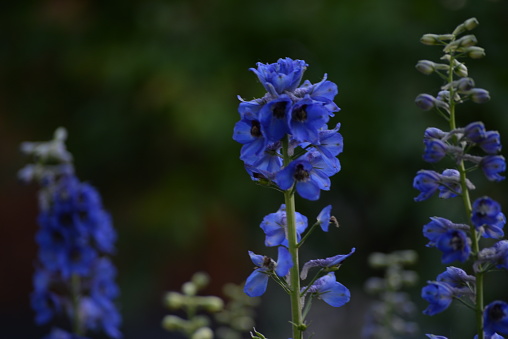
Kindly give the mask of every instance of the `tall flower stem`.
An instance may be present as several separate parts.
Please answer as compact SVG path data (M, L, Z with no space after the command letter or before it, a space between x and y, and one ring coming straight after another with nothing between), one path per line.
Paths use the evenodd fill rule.
M72 308L73 310L72 325L74 334L79 335L83 335L83 328L81 320L80 311L80 299L81 279L77 274L73 274L71 277Z
M303 327L302 304L300 294L300 279L299 264L298 249L296 225L295 208L295 203L294 190L290 189L284 192L284 195L286 208L287 228L287 235L289 251L291 255L293 263L293 266L290 271L290 289L291 308L293 331L293 339L302 339ZM289 137L287 136L283 140L283 150L284 166L287 166L291 160L289 153Z
M478 333L478 339L484 339L483 324L483 310L484 306L483 295L483 273L480 272L475 273L476 281L476 296L475 315ZM463 202L468 220L471 220L472 210L472 206L467 185L466 169L463 160L459 161L457 168L460 174L461 185ZM454 98L455 94L452 85L450 89L449 100L450 117L449 121L451 130L456 129L455 108L456 104ZM470 227L473 255L476 259L480 250L479 245L479 237L473 224L471 222ZM450 61L450 65L448 77L448 83L453 83L453 71L455 59L451 56Z

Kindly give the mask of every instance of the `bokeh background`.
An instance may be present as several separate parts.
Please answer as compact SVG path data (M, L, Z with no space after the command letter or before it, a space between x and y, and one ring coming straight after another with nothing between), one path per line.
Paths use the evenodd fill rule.
M269 63L286 56L308 61L305 78L317 83L325 73L340 87L336 102L342 109L331 122L341 122L345 145L341 172L332 178L332 188L316 203L297 199L297 209L311 220L329 203L342 227L312 237L303 253L304 260L357 250L336 276L353 291L352 302L340 309L316 307L311 330L320 338L359 338L369 299L362 290L365 279L380 273L368 268L366 258L370 252L416 249L421 257L415 267L422 280L412 292L419 308L417 318L424 333L437 333L455 338L472 337L469 313L457 305L432 319L419 314L427 306L419 297L420 287L444 270L438 250L426 248L421 229L431 215L464 221L458 200L441 201L435 198L417 205L411 179L419 168L441 168L421 161L423 130L428 126L447 128L436 114L417 110L413 99L421 92L437 93L441 84L437 77L425 77L413 68L418 59L438 59L441 49L420 45L419 39L423 33L446 33L469 17L476 16L481 24L474 32L488 56L467 63L478 86L490 91L492 100L483 106L470 103L460 106L459 125L482 119L488 127L508 136L508 19L508 1L470 0L368 0L343 1L323 0L246 1L230 0L164 0L129 1L43 0L3 2L0 12L0 325L2 338L40 338L48 329L34 326L28 299L36 250L34 239L37 211L36 187L20 185L15 174L26 162L17 147L23 141L49 140L58 125L68 128L68 148L74 155L78 176L98 188L120 234L115 262L118 267L125 338L175 338L160 327L161 318L170 312L161 305L164 292L178 289L197 269L210 273L213 282L206 293L220 295L224 282L241 283L253 268L246 251L274 254L263 248L263 233L258 227L264 215L276 211L284 199L278 192L253 185L238 158L240 146L230 138L237 118L237 94L247 99L263 96L263 88L249 69L257 62ZM288 302L272 283L258 312L257 328L272 338L288 338ZM478 175L473 197L488 194L508 207L507 183L490 183ZM496 273L487 280L487 300L508 298L506 273Z

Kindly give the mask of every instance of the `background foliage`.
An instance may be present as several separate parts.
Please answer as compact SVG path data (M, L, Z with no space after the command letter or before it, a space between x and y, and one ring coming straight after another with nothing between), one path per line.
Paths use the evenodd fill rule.
M258 61L271 63L284 56L306 60L310 66L304 77L316 83L325 73L340 87L336 103L343 109L334 119L341 122L346 151L341 155L342 171L332 179L332 191L323 193L320 202L297 201L297 209L311 219L325 206L331 203L342 228L311 239L306 259L346 253L354 246L358 250L338 274L338 279L352 289L352 303L339 310L316 308L313 329L319 337L331 338L338 329L349 338L358 338L368 300L360 290L365 279L375 273L367 268L366 257L370 252L412 248L421 253L418 268L423 283L443 270L437 249L427 249L420 228L433 215L460 219L460 202L431 200L417 204L412 201L417 192L411 187L415 172L424 166L421 158L423 129L430 125L445 128L437 115L419 111L412 100L421 92L437 93L439 80L419 74L413 67L419 59L439 58L440 50L418 44L423 33L447 33L468 17L476 16L481 24L474 32L488 57L467 64L478 86L491 91L492 102L480 106L470 103L459 108L460 123L483 119L488 129L499 129L504 141L508 136L508 69L506 65L508 20L507 1L469 0L408 0L308 1L161 0L139 1L43 0L2 3L0 26L0 223L1 233L0 325L5 338L38 338L47 330L35 327L28 299L36 249L33 237L36 230L37 203L35 186L22 186L15 181L16 172L25 162L17 148L22 140L48 140L59 125L69 129L68 149L74 154L79 178L90 181L103 195L104 205L113 215L119 237L117 257L125 338L169 338L159 325L166 312L160 301L165 290L176 289L196 270L205 270L213 276L209 293L219 294L224 282L242 282L252 269L246 250L262 250L263 235L258 226L264 215L277 211L283 196L252 184L238 159L240 146L231 139L234 124L238 119L236 94L248 99L263 95L263 89L249 69ZM260 311L257 327L273 338L287 334L287 302L272 285ZM458 337L464 325L463 308L456 307L435 318L421 317L423 331ZM491 184L480 178L473 196L489 194L508 209L507 183ZM499 281L486 281L491 293L506 293L506 277L499 273ZM419 287L413 291L419 300Z

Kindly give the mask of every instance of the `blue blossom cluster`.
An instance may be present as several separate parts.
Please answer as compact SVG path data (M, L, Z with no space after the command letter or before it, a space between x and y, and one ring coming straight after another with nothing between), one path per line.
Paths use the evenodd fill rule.
M485 55L483 49L476 46L477 41L474 35L460 35L474 29L479 23L473 17L457 27L452 34L437 35L433 34L425 34L421 40L424 44L443 46L444 56L440 59L448 63L436 63L426 60L419 61L416 68L424 74L437 73L446 83L436 97L426 94L420 94L416 99L416 105L425 110L434 109L448 121L451 130L445 131L435 127L427 128L424 134L424 161L435 164L448 157L456 167L437 172L432 170L420 170L414 178L413 187L421 192L414 201L423 201L436 194L443 199L462 197L468 221L467 224L455 223L443 217L432 217L430 222L423 226L423 234L429 241L427 246L439 249L442 253L441 263L448 264L456 261L464 263L471 259L473 275L469 275L462 269L451 266L438 276L436 281L430 281L422 290L422 296L430 305L424 310L424 314L434 315L447 309L454 299L459 299L476 310L479 338L502 338L501 335L508 335L508 307L505 302L495 301L484 308L483 303L483 275L491 269L508 269L508 241L503 240L506 218L498 202L487 196L482 196L472 201L468 192L475 189L474 184L467 178L467 174L479 168L488 181L497 182L506 179L502 174L506 169L506 159L499 154L502 148L499 131L487 130L481 121L472 122L463 127L456 127L456 106L468 100L478 103L484 103L490 99L488 91L476 87L473 79L469 77L467 67L459 59L463 57L479 58ZM480 238L493 239L497 241L492 247L480 249ZM445 338L429 334L428 338Z
M241 99L238 110L241 118L234 127L233 139L242 144L240 158L244 163L247 171L253 180L285 190L293 188L304 198L310 200L319 200L320 190L330 190L330 177L340 171L341 166L336 156L343 151L343 138L339 132L340 124L331 129L326 125L339 109L333 101L338 92L337 85L325 78L314 85L307 80L302 83L303 74L308 65L304 61L285 58L271 64L258 63L256 68L251 68L267 92L262 98L246 101ZM292 162L284 164L283 144L287 142L287 152Z
M287 240L286 207L283 203L277 212L267 215L263 220L260 226L265 234L265 246L270 247L277 247L278 254L277 261L269 257L249 252L250 258L255 266L254 270L247 279L244 290L247 295L254 297L263 295L266 291L269 278L271 277L286 289L290 288L286 283L285 279L294 263L287 247ZM342 306L350 300L350 292L346 287L337 281L334 273L347 258L356 251L354 247L348 254L335 256L323 259L311 260L304 264L300 274L301 281L306 280L309 272L312 268L320 268L319 272L314 276L309 285L301 289L301 296L321 299L330 305L336 307ZM327 206L321 212L312 228L319 227L324 231L328 231L330 223L334 223L335 219L331 215L331 206ZM307 230L308 219L296 211L296 219L298 238ZM320 273L327 273L320 277Z
M86 331L101 331L113 338L121 338L120 326L121 318L114 301L120 293L115 281L116 270L109 257L115 250L116 233L112 225L110 215L104 210L99 193L89 184L82 182L75 176L70 155L65 149L65 130L58 128L53 141L38 143L23 143L22 150L37 161L22 169L19 174L21 179L27 181L38 181L42 187L39 194L40 210L38 221L40 228L36 235L36 241L39 247L34 280L34 290L31 296L31 303L35 313L35 322L40 325L54 321L62 315L68 316L74 328L72 333L56 327L46 338L51 339L82 338Z

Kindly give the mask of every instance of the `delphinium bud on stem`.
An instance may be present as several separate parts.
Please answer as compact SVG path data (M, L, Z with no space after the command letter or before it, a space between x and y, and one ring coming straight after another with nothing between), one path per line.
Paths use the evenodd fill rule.
M271 64L258 63L256 68L251 68L266 91L264 97L248 101L241 99L239 106L240 120L235 125L233 139L243 145L240 152L240 158L252 179L257 183L281 191L285 201L276 212L267 215L260 225L266 236L264 245L277 248L277 258L248 252L255 268L245 284L245 293L253 297L262 295L265 291L270 277L290 296L291 308L292 339L301 339L308 325L305 319L313 298L318 298L335 307L343 306L350 298L349 290L337 281L334 273L346 258L353 253L354 249L347 255L339 255L325 259L310 260L300 273L299 250L311 232L318 228L326 232L336 220L330 214L331 206L325 207L318 216L316 222L308 228L308 218L295 211L295 193L305 199L314 201L319 199L321 191L330 189L330 177L340 171L341 165L336 156L343 151L343 139L339 132L340 124L330 129L327 125L339 108L333 101L338 92L336 84L327 80L326 74L321 81L314 84L307 80L302 82L304 72L308 65L304 61L285 58ZM320 268L302 288L300 283L307 278L308 271L315 266ZM255 338L265 337L255 330L251 335Z
M435 109L448 123L448 132L434 127L426 129L424 136L424 152L423 159L434 164L447 157L452 158L456 168L446 169L441 173L430 170L420 170L414 179L413 186L421 192L414 200L423 201L437 193L443 199L462 197L467 224L455 223L444 217L432 217L430 222L423 227L423 234L429 240L428 247L434 247L442 251L442 263L449 264L457 261L469 264L469 274L461 268L450 266L422 289L422 297L430 303L423 313L429 315L434 315L447 309L454 299L474 310L478 339L503 338L499 335L508 335L508 307L505 302L495 301L485 307L483 294L485 274L495 268L508 269L504 264L508 259L507 241L501 239L504 235L503 227L507 221L498 202L487 196L482 196L471 202L470 191L476 188L466 175L471 171L480 168L488 181L498 182L505 178L502 174L506 168L505 158L498 153L502 150L498 131L487 130L482 122L472 122L463 127L457 125L457 105L469 100L478 104L487 102L491 98L486 90L476 87L462 59L468 57L477 59L485 56L484 48L478 47L476 37L468 32L477 27L478 21L473 17L460 25L450 34L441 35L427 34L422 37L421 42L428 45L442 46L444 54L438 68L430 61L418 61L416 68L424 74L436 74L445 82L438 95L421 94L416 97L416 105L425 110ZM481 248L480 240L485 238L494 239L498 241L493 247ZM428 334L428 338L446 338ZM447 66L442 66L443 60Z

